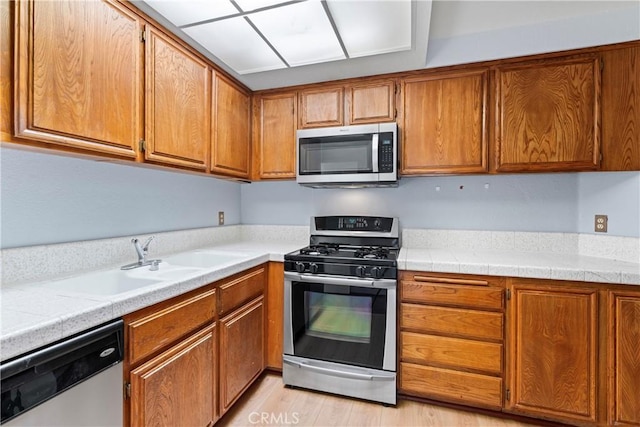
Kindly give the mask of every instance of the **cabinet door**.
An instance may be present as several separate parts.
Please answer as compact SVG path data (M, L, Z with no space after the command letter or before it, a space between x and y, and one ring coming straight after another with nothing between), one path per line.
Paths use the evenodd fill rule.
M146 40L147 63L146 120L146 141L145 158L149 160L206 171L210 144L210 78L211 72L207 64L156 29L148 25Z
M349 115L349 124L360 124L392 121L396 118L395 97L396 82L392 80L381 82L373 82L365 84L349 86L347 99Z
M267 313L266 342L266 367L275 369L282 370L283 344L283 338L284 296L284 264L281 262L272 262L269 264L268 277L266 309Z
M214 108L213 144L211 154L211 171L236 177L248 179L249 175L250 137L250 96L246 93L221 76L215 75Z
M258 160L259 164L259 179L272 179L295 178L296 174L296 125L297 121L296 108L297 97L295 93L283 93L285 94L265 95L261 96L257 99L256 106L257 115L255 124L260 127L256 130Z
M498 67L496 74L497 93L496 136L497 170L501 172L520 171L555 171L596 169L599 164L600 69L597 58L590 57L583 59L547 62L524 65Z
M609 425L640 426L640 394L637 389L640 382L640 292L609 292L609 299L609 377L610 381L609 394Z
M640 170L640 105L640 45L620 49L608 50L602 53L603 66L602 77L602 170L611 171L617 171Z
M486 69L469 73L440 75L406 79L402 83L403 114L402 125L401 174L412 175L446 173L483 172L487 170L486 99L487 74Z
M215 354L216 332L214 324L147 362L131 372L131 426L176 426L181 425L206 426L215 421L215 402L216 366Z
M67 147L133 158L136 154L136 147L142 135L142 89L143 51L140 39L142 28L140 19L122 6L110 1L87 1L62 0L58 1L23 1L15 3L16 21L16 96L17 136Z
M261 296L221 320L220 341L220 387L221 415L229 409L232 404L249 386L260 374L264 368L264 316L263 297Z
M581 288L565 285L554 287L514 283L508 316L508 324L510 331L510 384L511 396L507 404L508 409L528 415L572 422L579 421L595 422L596 416L597 307L597 293L595 289Z
M299 129L318 127L336 126L340 126L344 125L344 91L342 87L336 87L338 88L305 90L299 93Z

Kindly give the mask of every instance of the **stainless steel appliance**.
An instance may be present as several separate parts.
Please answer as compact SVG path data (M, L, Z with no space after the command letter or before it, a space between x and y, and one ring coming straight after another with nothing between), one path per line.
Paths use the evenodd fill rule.
M121 426L123 421L123 370L121 361L123 357L123 321L118 320L17 358L3 363L0 367L1 389L1 425L8 426Z
M359 216L328 216L311 218L310 246L285 255L283 382L288 385L345 395L396 405L396 320L397 258L400 246L398 218Z
M302 185L314 187L377 187L398 185L398 143L396 122L375 124L297 130L297 151L298 155L297 182Z

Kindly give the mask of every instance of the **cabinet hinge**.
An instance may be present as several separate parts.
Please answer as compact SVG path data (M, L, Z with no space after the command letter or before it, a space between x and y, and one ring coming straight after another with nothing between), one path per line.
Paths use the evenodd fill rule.
M507 401L510 401L510 389L506 389L505 393L506 397L505 395Z
M506 289L506 299L507 301L511 299L511 291L510 289Z
M127 382L125 382L124 385L123 393L124 395L124 399L126 400L131 397L131 383Z
M146 141L144 139L140 139L139 142L139 151L141 152L145 152L146 148Z
M142 43L146 42L145 30L142 30L140 34L140 40Z

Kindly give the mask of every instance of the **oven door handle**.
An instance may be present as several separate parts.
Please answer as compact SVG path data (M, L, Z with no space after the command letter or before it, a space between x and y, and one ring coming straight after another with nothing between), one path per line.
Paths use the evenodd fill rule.
M344 277L338 277L322 275L308 275L290 272L285 272L285 279L295 281L317 283L344 286L354 286L380 288L395 288L397 284L396 280L390 279L380 279L370 280Z
M283 362L298 368L307 370L331 376L350 379L373 381L391 381L396 378L392 375L387 376L379 375L363 374L343 371L334 369L315 366L302 362L298 362L284 359Z

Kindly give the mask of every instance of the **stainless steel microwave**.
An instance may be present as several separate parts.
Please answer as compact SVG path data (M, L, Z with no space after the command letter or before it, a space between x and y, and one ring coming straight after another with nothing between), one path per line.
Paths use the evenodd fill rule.
M368 187L397 186L398 182L398 135L396 123L372 124L297 130L297 182L302 185L314 187Z

